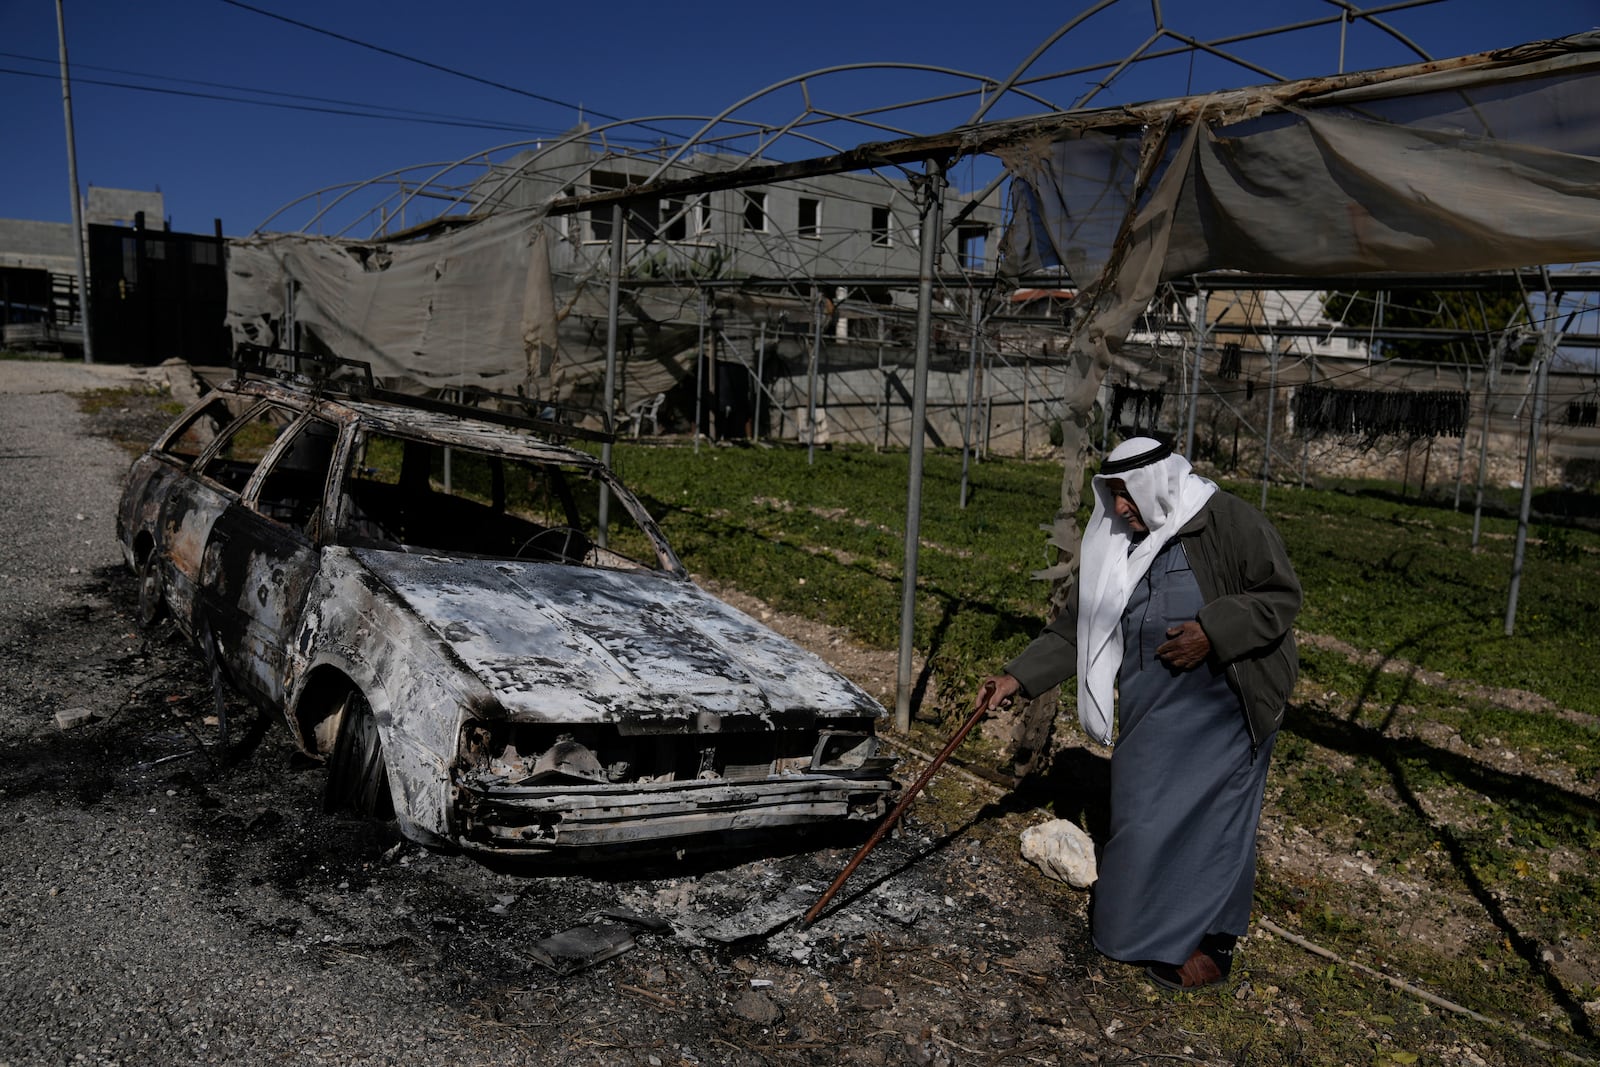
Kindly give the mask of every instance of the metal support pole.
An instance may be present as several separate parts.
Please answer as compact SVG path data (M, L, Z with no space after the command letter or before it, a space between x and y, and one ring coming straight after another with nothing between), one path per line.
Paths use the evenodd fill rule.
M75 147L75 132L71 102L69 69L62 0L56 0L56 8L66 142L71 193L71 213L79 305L79 317L81 325L84 363L93 363L90 321L90 296L88 286L84 245L84 232Z
M1544 395L1547 381L1548 353L1541 356L1537 370L1532 413L1530 424L1518 524L1504 626L1505 636L1512 636L1514 632L1515 616L1525 555L1527 531L1531 510L1532 489L1536 474L1540 424L1544 416Z
M602 444L602 464L607 470L611 470L613 445L612 434L616 426L615 409L615 392L620 280L624 255L624 208L619 202L612 205L611 224L611 255L609 280L605 370L602 409L608 434ZM598 511L598 546L606 549L608 542L610 493L608 486L603 481L599 489Z
M1481 424L1473 524L1470 547L1475 552L1478 547L1480 538L1484 488L1486 477L1487 451L1491 412L1500 359L1509 346L1509 332L1491 353L1485 385L1484 410Z
M765 337L766 324L764 320L759 326L757 356L755 403L752 431L754 441L759 443L761 436L761 407L764 391L764 371Z
M942 238L941 208L945 181L943 164L932 159L926 163L925 201L920 235L921 249L916 330L916 354L910 446L903 588L896 694L895 727L903 733L910 730L911 673L918 562L923 457L927 401L927 382L930 364L932 303L937 252Z
M1273 444L1278 355L1276 339L1269 333L1266 338L1269 348L1269 381L1268 404L1264 442L1264 452L1262 466L1261 509L1265 511L1271 472L1271 458Z
M1303 444L1300 477L1300 486L1302 490L1306 488L1308 479L1309 449L1310 434L1302 423L1301 429ZM1316 377L1316 358L1314 349L1309 355L1309 367L1306 386L1314 385Z
M1464 463L1466 444L1466 427L1464 423L1458 445L1457 465L1453 506L1453 511L1459 511L1461 503L1461 494L1464 477ZM1463 391L1467 397L1470 405L1471 375L1470 366L1465 366L1464 371L1464 384Z
M693 451L697 454L699 449L701 434L701 422L703 409L706 309L706 301L704 289L698 289L698 320L699 324L696 360L694 425L693 434Z
M969 488L969 466L972 450L972 425L975 395L981 307L975 290L969 290L971 301L971 335L969 347L969 362L966 404L962 432L962 472L959 501L959 507L963 510L967 507Z
M1101 452L1102 457L1108 452L1108 444L1110 409L1110 403L1108 399L1102 401L1102 421ZM1099 391L1104 392L1107 388L1107 384L1103 380ZM1115 387L1111 386L1113 396Z
M878 398L878 419L879 431L874 451L886 451L889 445L889 423L891 407L891 394L889 377L884 371L884 343L881 336L882 324L881 319L879 324L880 336L877 342L877 371L883 386L881 398Z
M1187 427L1185 435L1184 454L1192 462L1194 458L1194 443L1198 414L1198 402L1201 385L1202 359L1208 329L1206 320L1208 316L1207 294L1202 288L1197 295L1197 316L1191 319L1191 325L1195 340L1194 362Z
M821 336L824 316L820 293L814 293L813 342L808 371L807 405L808 447L808 465L814 465L816 438L816 386L821 344Z
M1524 561L1528 522L1530 517L1533 486L1536 480L1540 431L1545 411L1549 364L1554 354L1555 344L1555 322L1561 296L1555 295L1553 305L1550 290L1546 288L1545 322L1541 334L1540 354L1537 368L1520 507L1504 627L1505 636L1513 636L1515 616Z
M296 281L291 278L285 280L283 290L284 295L283 300L284 313L283 318L283 330L284 338L280 344L295 351L300 349L296 311Z
M1024 351L1020 360L1023 377L1021 448L1021 456L1023 460L1027 460L1029 455L1028 446L1028 424L1030 412L1030 392L1031 364L1029 355Z

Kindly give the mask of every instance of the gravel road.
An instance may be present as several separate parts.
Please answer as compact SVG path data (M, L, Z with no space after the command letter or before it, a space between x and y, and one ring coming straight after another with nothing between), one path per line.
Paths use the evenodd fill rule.
M275 716L233 703L229 744L222 745L196 657L169 625L143 635L134 621L134 585L114 540L114 502L130 456L101 436L62 389L117 384L115 373L0 363L0 848L0 1064L355 1063L423 1065L569 1062L634 1064L1074 1062L1103 1045L1104 1018L1134 1020L1151 1010L1137 984L1093 981L1101 964L1084 937L1083 896L1044 879L1016 858L1015 823L975 786L941 776L905 832L886 842L818 924L802 930L795 921L848 858L854 842L792 842L791 850L597 870L505 870L400 843L385 827L321 814L321 769L297 756ZM620 910L633 950L563 977L538 963L535 942ZM1140 1043L1204 1061L1204 1052L1154 1030Z
M420 1063L461 1062L463 1022L385 961L335 959L348 930L320 919L317 908L254 907L258 877L230 877L230 851L247 861L261 839L229 842L217 833L223 819L239 823L238 837L251 838L251 824L285 819L233 791L275 771L296 778L278 731L264 747L258 723L253 751L218 755L214 733L189 714L203 688L180 643L169 635L154 648L139 637L129 613L132 589L114 538L114 504L128 456L112 443L87 434L73 399L59 392L0 396L0 601L0 736L6 749L0 850L7 873L0 885L0 1034L0 1060L8 1064L275 1062L298 1058ZM506 1034L472 1033L473 1061L523 1062L527 1047ZM331 848L376 858L383 847L358 827ZM87 711L96 721L63 732L54 716ZM348 864L327 894L351 893ZM290 818L316 811L309 781L299 809ZM306 876L315 881L316 844L308 842ZM241 762L218 773L209 760ZM194 752L197 738L211 744L209 753Z

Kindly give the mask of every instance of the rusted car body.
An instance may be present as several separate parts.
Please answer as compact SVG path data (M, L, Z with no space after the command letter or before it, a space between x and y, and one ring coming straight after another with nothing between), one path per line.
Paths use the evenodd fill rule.
M510 854L719 842L729 833L877 818L896 788L873 731L884 710L862 690L813 656L695 586L640 502L592 454L536 436L513 417L422 407L243 375L201 398L130 468L118 516L119 540L139 579L141 619L148 624L169 613L227 682L261 705L282 710L296 745L328 763L328 805L396 818L405 835L431 845Z

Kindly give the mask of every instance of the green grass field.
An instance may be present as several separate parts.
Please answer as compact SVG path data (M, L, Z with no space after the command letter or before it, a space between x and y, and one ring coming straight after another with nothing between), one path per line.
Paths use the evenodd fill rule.
M1397 487L1370 486L1343 491L1273 487L1266 510L1284 536L1305 589L1301 684L1277 744L1263 832L1315 842L1310 865L1262 863L1256 913L1349 959L1360 961L1502 1023L1490 1026L1441 1011L1376 979L1271 938L1251 938L1249 973L1313 1025L1286 1028L1223 998L1180 998L1174 1023L1211 1036L1243 1063L1390 1063L1453 1062L1440 1035L1458 1034L1493 1063L1571 1062L1539 1043L1596 1054L1600 1050L1585 1003L1600 999L1600 802L1600 678L1594 669L1600 535L1544 524L1530 531L1513 637L1503 631L1516 528L1505 516L1484 517L1478 551L1471 550L1471 511L1398 498ZM617 446L614 465L649 505L691 570L760 597L776 607L846 627L864 644L890 649L898 642L908 457L854 449L819 450L812 465L803 449ZM959 508L960 456L927 456L915 638L938 679L936 706L922 709L913 734L932 747L960 716L977 681L1021 648L1043 622L1047 589L1029 573L1050 564L1044 534L1060 500L1060 464L993 459L972 467L970 506ZM1223 484L1255 504L1259 483Z
M1560 527L1536 526L1526 554L1514 637L1502 633L1516 526L1511 518L1485 517L1477 553L1470 549L1472 513L1394 500L1380 489L1357 493L1274 487L1266 510L1284 536L1307 594L1299 628L1482 685L1529 689L1573 709L1600 710L1600 683L1590 665L1600 632L1592 620L1600 600L1600 534ZM843 625L868 644L892 648L898 642L908 457L854 449L819 451L810 466L804 450L783 448L667 448L617 445L614 463L624 480L643 496L688 565L700 574L731 583L780 607ZM959 508L960 456L935 452L926 458L915 644L933 658L950 691L966 693L977 678L1021 648L1043 622L1046 586L1028 576L1052 561L1041 526L1051 523L1060 499L1060 464L993 459L971 466L969 507ZM1260 501L1258 484L1222 483L1253 503Z

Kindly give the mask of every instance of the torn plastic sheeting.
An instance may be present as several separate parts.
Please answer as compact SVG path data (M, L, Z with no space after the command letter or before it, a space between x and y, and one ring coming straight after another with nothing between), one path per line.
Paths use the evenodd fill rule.
M278 334L291 319L340 355L371 361L375 372L388 379L409 378L427 386L471 384L508 391L522 385L534 395L549 395L557 363L554 297L541 211L513 211L467 226L446 236L419 243L362 242L296 234L270 234L230 241L228 323L236 341L283 344ZM294 292L292 308L285 306L285 290Z
M1425 75L1402 76L1364 89L1359 108L1350 106L1348 92L1242 109L1228 105L1228 95L1163 104L1166 121L1109 134L1076 132L1014 146L1000 154L1019 185L1017 214L1006 238L1008 272L1064 265L1086 289L1117 260L1116 245L1146 246L1163 261L1150 280L1224 268L1307 275L1366 271L1490 269L1593 258L1600 236L1595 216L1597 162L1592 150L1600 120L1600 34L1583 34L1546 46L1563 52L1555 62L1545 55L1520 64L1479 59L1475 69L1454 70L1446 83ZM1183 180L1181 193L1163 205L1144 195L1175 168ZM1203 127L1204 138L1171 138L1172 129ZM1138 142L1142 176L1131 172Z

